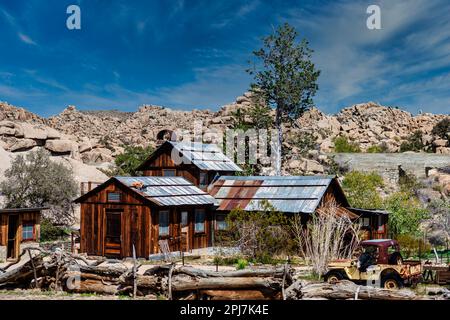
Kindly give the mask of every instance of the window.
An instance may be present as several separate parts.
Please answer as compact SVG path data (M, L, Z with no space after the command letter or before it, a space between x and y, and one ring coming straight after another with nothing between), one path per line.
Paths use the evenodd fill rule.
M167 176L170 177L176 176L176 170L174 169L163 169L163 176Z
M207 173L203 172L200 173L199 185L202 187L206 187L208 184Z
M366 217L362 217L364 218L361 218L361 226L364 227L369 227L370 225L370 218Z
M196 209L195 212L195 232L205 232L205 213L204 209Z
M216 230L227 230L228 226L226 220L226 215L224 214L216 214Z
M160 211L159 214L159 236L165 236L169 235L169 211Z
M181 214L181 226L184 227L188 225L188 212L186 211L182 211Z
M384 224L383 220L384 220L382 215L379 215L378 218L378 230L376 231L380 232L384 232Z
M109 202L120 202L121 200L121 194L118 192L109 192L107 196L108 203Z
M22 225L22 240L34 240L34 222L24 222Z

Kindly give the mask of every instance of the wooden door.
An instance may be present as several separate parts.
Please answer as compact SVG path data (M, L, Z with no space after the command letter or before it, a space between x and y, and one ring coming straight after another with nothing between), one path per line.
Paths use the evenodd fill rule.
M9 215L8 222L8 231L7 252L7 258L10 259L17 259L19 254L19 242L18 235L19 219L18 215Z
M105 256L118 257L122 257L122 222L121 224L122 216L122 211L106 209L106 221L105 246Z

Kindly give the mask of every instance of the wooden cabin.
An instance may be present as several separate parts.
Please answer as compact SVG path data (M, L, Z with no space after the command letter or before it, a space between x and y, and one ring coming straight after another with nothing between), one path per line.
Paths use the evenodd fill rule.
M134 244L137 257L148 258L150 254L160 253L159 240L167 240L171 251L184 251L211 246L212 242L211 227L214 207L216 203L214 198L182 177L167 177L113 177L75 200L81 205L80 236L80 251L92 255L116 257L131 257Z
M240 208L246 211L259 211L263 207L262 203L267 201L275 210L291 215L302 214L302 221L306 224L312 214L320 213L327 204L332 201L336 203L338 207L336 214L345 215L360 223L367 223L367 227L363 224L363 229L371 231L366 235L370 238L387 238L387 213L383 214L383 219L379 218L381 212L377 211L350 208L348 201L337 179L333 176L222 176L208 188L208 192L219 202L215 215L215 230L218 231L225 228L225 217L233 209Z
M13 260L17 260L19 257L22 250L27 247L32 246L38 246L40 238L40 222L42 209L43 210L48 208L15 208L13 209L0 209L0 261Z
M237 172L241 172L243 170L223 153L217 145L213 144L205 144L197 142L183 142L165 141L162 145L151 154L136 170L142 171L144 176L179 176L183 177L201 189L206 190L207 186L217 178L222 175L233 175Z

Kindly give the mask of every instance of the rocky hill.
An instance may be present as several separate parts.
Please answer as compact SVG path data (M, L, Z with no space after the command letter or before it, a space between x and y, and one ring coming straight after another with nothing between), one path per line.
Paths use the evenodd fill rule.
M206 110L181 111L152 105L141 106L136 112L104 111L81 111L70 105L58 115L48 118L43 118L24 109L15 107L5 103L0 103L0 146L9 152L22 152L37 147L44 147L56 156L66 156L90 165L99 165L113 162L115 156L123 151L123 145L155 145L162 130L178 131L182 129L193 135L195 121L201 121L203 130L224 132L228 128L232 127L235 112L239 109L244 111L250 108L252 104L251 93L246 93L234 102L224 106L217 112ZM315 108L307 112L292 125L288 125L284 128L287 153L285 157L283 166L286 173L320 173L324 171L323 165L326 160L324 153L334 152L334 139L339 136L345 136L350 141L359 146L363 152L373 146L383 146L383 150L390 152L398 152L401 144L416 130L422 131L422 141L427 148L439 154L450 154L450 147L447 141L431 134L433 127L441 120L450 115L422 114L414 116L406 111L369 102L345 108L335 115L328 115ZM314 137L314 147L306 155L291 137L301 136L306 132ZM251 119L245 116L245 120L251 124Z

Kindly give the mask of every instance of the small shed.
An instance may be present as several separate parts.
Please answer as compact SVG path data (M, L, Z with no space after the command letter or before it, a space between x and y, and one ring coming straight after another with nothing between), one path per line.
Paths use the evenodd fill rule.
M372 210L356 208L350 208L348 209L360 216L360 220L361 226L363 233L362 240L379 239L386 239L388 236L388 222L389 214L387 211L381 210L372 209Z
M39 244L40 236L40 223L42 210L49 209L47 208L40 207L38 208L22 208L0 209L0 261L13 260L18 259L21 251L25 248L31 246L36 246Z
M220 175L233 175L237 172L241 172L243 170L226 156L218 146L214 144L205 144L198 142L184 142L166 141L147 158L136 170L143 171L144 176L180 176L186 179L203 190Z
M188 250L207 247L212 244L211 228L213 212L216 201L213 197L198 188L182 177L113 177L80 197L74 201L81 204L80 237L80 251L92 255L119 257L131 257L134 244L137 256L147 258L150 254L159 253L159 240L167 240L171 251Z
M338 206L337 214L346 216L361 223L366 221L365 218L369 218L369 225L381 231L375 237L387 235L381 232L387 229L380 229L377 223L385 224L388 220L378 219L379 213L368 210L360 210L350 207L344 192L335 176L222 176L209 187L209 192L219 203L216 213L216 230L223 228L226 215L233 209L238 208L247 211L256 211L261 210L263 202L267 202L277 211L288 214L301 214L305 224L313 213L321 214L321 209L327 202L334 201ZM369 235L370 239L375 234L371 232ZM363 217L365 219L357 219Z

